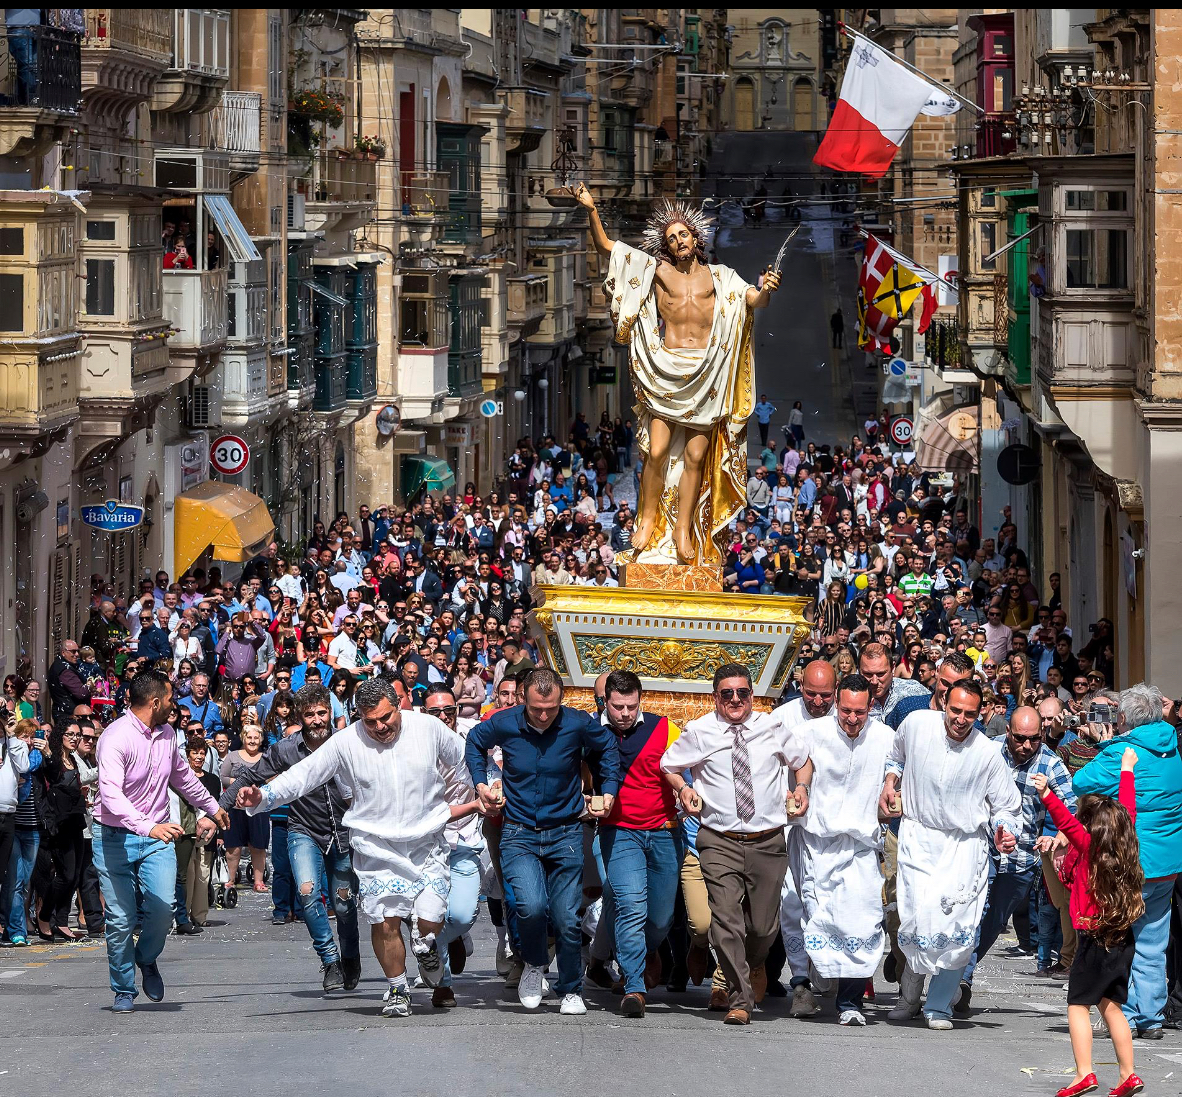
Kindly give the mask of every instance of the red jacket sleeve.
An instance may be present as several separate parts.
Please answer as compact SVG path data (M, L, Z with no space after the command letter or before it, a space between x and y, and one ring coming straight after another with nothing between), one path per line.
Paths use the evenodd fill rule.
M1042 798L1055 825L1068 839L1071 845L1082 852L1087 852L1090 836L1087 830L1076 818L1053 791L1048 786Z
M1136 821L1135 780L1133 771L1122 770L1119 781L1118 800L1127 810L1134 825Z

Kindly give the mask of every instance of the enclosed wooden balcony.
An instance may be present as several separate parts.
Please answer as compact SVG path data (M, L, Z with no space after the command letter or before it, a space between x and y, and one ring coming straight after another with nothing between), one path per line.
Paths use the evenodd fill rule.
M86 9L86 33L81 42L81 93L88 113L102 118L110 125L121 125L130 109L149 100L156 82L171 63L173 16L172 9Z
M229 80L230 50L229 45L230 9L172 9L171 65L155 84L151 102L151 110L168 113L205 113L216 105Z
M227 312L227 270L222 269L206 271L171 270L164 271L164 313L175 331L169 342L171 350L198 354L216 351L225 345L228 335Z
M523 334L532 334L537 329L546 313L547 279L545 275L526 275L507 278L508 317L510 325L521 327Z
M547 129L545 115L546 93L525 87L513 87L500 90L501 101L509 107L509 113L505 120L505 128L508 153L524 153L537 150Z
M251 173L258 170L260 158L261 93L241 91L226 91L208 116L207 139L209 146L229 152L229 166L232 171Z

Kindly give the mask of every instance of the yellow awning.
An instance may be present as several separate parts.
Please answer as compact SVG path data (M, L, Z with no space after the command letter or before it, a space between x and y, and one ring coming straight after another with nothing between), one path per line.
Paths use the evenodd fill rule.
M273 537L275 527L264 501L242 487L217 481L207 481L176 497L174 512L174 575L179 578L208 548L215 559L244 563L260 552Z

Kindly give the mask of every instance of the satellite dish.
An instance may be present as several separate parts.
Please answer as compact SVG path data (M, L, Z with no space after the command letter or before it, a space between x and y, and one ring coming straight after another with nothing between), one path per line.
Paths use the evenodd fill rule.
M394 434L400 429L402 421L401 410L393 404L388 404L379 411L375 418L375 425L379 434L384 437L388 437Z

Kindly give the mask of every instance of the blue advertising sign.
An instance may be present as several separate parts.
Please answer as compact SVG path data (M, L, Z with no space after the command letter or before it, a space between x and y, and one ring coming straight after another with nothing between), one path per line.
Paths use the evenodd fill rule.
M108 532L122 532L139 526L143 522L144 510L142 506L121 503L115 500L108 500L100 504L85 505L80 508L80 517L85 524Z

